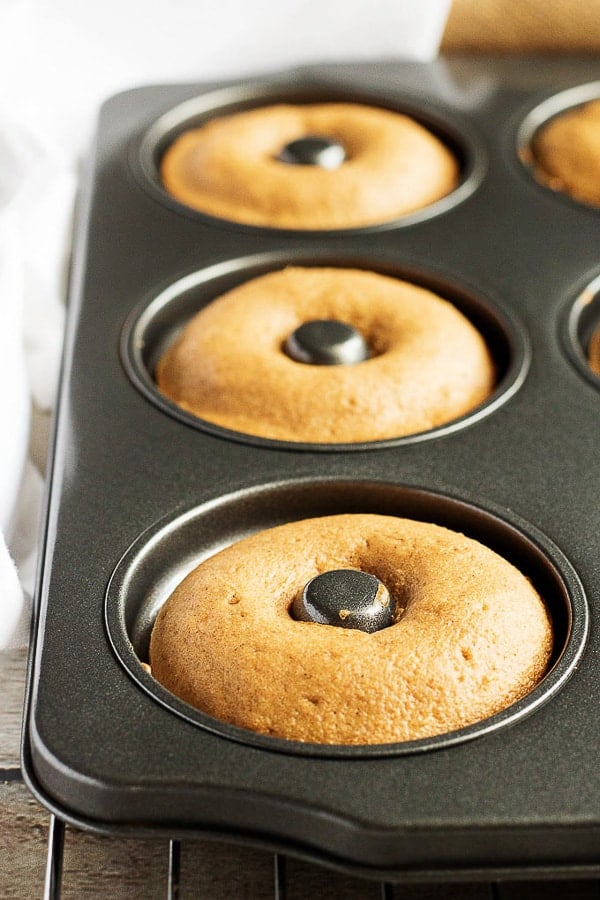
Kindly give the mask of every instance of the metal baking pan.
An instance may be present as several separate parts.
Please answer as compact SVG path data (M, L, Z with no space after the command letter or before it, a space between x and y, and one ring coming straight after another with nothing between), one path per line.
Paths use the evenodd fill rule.
M438 879L600 873L599 636L595 623L600 607L600 382L585 363L585 344L600 315L599 213L537 184L522 155L538 124L564 107L600 94L600 63L592 58L553 60L511 58L310 67L246 83L145 87L118 95L104 104L80 205L71 280L63 373L55 427L23 736L23 767L31 791L64 821L99 832L175 837L202 834L274 848L369 877ZM286 520L344 511L394 512L446 524L484 541L516 563L548 597L557 635L554 667L533 693L498 716L450 735L403 744L362 748L304 745L247 733L192 710L157 685L142 667L153 616L173 585L196 561L245 534ZM234 283L288 263L366 267L428 285L457 304L485 332L500 369L499 389L479 411L436 431L397 440L351 445L293 444L246 437L193 419L156 394L151 373L156 356L190 314ZM212 115L285 99L362 101L410 112L452 144L463 165L458 191L426 210L380 227L331 232L299 232L237 225L193 212L165 196L157 176L156 160L176 131Z

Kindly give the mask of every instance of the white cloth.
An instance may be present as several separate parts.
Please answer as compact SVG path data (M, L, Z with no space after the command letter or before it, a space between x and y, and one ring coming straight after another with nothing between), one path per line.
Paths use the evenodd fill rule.
M452 0L280 0L170 0L108 0L91 4L75 0L0 0L0 405L2 420L0 447L0 648L26 645L43 478L27 458L31 404L37 411L52 409L56 390L64 312L64 281L79 160L85 151L99 103L112 93L144 83L235 79L311 63L396 58L426 61L435 58Z
M53 407L58 374L64 315L63 293L75 184L75 173L63 154L3 111L0 106L0 406L3 423L0 440L0 647L26 646L29 629L28 619L33 588L42 488L42 474L27 460L32 407L47 412ZM16 580L15 564L20 575Z

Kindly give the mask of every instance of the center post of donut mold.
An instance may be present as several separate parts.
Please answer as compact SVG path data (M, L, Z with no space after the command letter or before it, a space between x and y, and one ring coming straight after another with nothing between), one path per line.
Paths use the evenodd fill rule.
M277 157L280 162L293 165L310 165L333 171L339 168L346 159L346 151L342 144L330 138L314 135L308 135L288 142L281 150Z
M295 599L290 610L293 618L297 620L360 630L370 634L394 624L396 620L396 605L386 586L374 575L360 570L348 569L338 569L324 572L311 579Z
M342 321L331 319L315 319L303 323L290 334L284 343L284 349L288 356L298 362L316 365L353 365L369 358L369 349L363 335L352 326Z

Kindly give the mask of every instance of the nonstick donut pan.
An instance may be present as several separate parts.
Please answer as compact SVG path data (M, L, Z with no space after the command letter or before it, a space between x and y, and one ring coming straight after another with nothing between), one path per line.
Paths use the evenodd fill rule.
M62 380L55 424L23 739L24 773L35 795L63 820L98 832L177 837L199 834L265 846L369 877L442 879L600 873L599 677L600 549L600 379L587 367L586 345L600 318L600 210L577 203L537 182L528 165L527 148L538 126L561 110L600 95L600 64L592 58L552 60L509 58L308 67L243 83L143 87L118 95L103 105L77 218ZM552 668L532 693L503 712L461 731L403 744L340 747L306 744L253 734L192 709L157 684L143 667L153 618L174 585L196 562L243 536L284 521L348 511L396 514L448 525L486 543L516 564L546 596L557 636ZM444 427L405 438L353 445L281 442L239 434L196 419L159 394L152 378L157 357L192 313L235 284L288 264L358 267L400 277L435 290L462 310L486 336L498 367L498 387L483 407ZM340 100L364 102L410 113L436 132L457 154L463 171L457 191L421 212L371 228L319 232L243 226L195 212L166 196L157 173L161 153L179 131L213 116L284 100L294 102Z

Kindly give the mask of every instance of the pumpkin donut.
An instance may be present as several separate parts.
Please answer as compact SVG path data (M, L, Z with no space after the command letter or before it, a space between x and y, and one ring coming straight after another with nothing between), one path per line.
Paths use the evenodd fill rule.
M212 717L255 732L298 741L331 744L375 744L407 741L454 731L491 716L529 693L546 672L552 652L552 628L548 611L529 581L510 563L475 540L434 524L375 514L345 514L298 521L262 531L236 543L201 563L175 590L159 612L150 640L151 674L172 693ZM395 606L391 625L371 632L294 618L297 599L314 577L339 570L367 573L381 582Z
M590 368L596 375L600 376L600 325L594 331L590 340L588 350L588 357Z
M496 370L488 348L480 333L451 303L416 285L366 270L292 267L255 278L214 300L193 317L158 362L155 374L158 389L178 406L207 421L243 433L277 440L317 443L353 443L399 437L432 429L466 414L486 400L495 386ZM354 364L324 365L300 362L286 351L287 341L301 325L316 320L339 322L351 326L364 341L368 358Z
M555 117L539 131L533 142L532 150L535 173L538 179L554 190L567 194L577 201L600 208L600 98L567 111Z
M160 173L165 189L180 202L199 211L231 221L253 225L295 229L345 229L384 223L428 206L453 191L458 184L459 166L454 154L433 134L408 116L385 109L350 103L326 103L307 105L271 105L219 118L181 133L166 150L160 164ZM344 159L331 168L318 164L290 164L288 150L295 142L316 138L337 145Z

